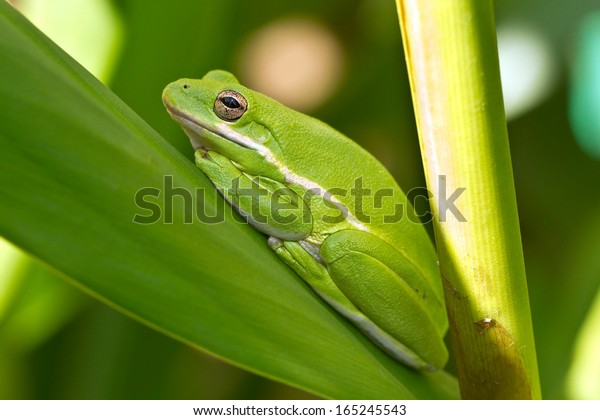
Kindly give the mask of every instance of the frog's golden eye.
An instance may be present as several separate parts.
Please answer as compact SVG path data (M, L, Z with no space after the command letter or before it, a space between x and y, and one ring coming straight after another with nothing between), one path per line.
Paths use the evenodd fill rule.
M247 111L247 100L238 92L231 90L227 90L218 94L214 104L214 113L220 118L226 121L236 121Z

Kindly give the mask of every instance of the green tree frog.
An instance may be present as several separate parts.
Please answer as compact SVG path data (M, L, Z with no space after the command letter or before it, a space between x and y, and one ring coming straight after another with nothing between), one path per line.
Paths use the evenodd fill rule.
M370 154L351 140L323 122L288 108L268 97L241 85L231 73L218 70L207 73L201 80L182 79L168 85L163 92L163 102L172 118L182 127L194 146L196 164L240 215L258 230L269 236L268 246L322 298L388 354L409 366L419 369L435 370L445 365L448 355L443 339L448 325L436 253L424 227L413 218L396 216L409 213L411 208L406 197L387 170Z

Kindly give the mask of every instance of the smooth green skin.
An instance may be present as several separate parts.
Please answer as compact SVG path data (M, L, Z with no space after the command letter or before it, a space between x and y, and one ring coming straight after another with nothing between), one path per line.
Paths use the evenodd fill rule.
M413 211L405 195L385 168L371 155L355 143L324 123L288 108L272 99L241 85L232 74L220 70L209 72L202 80L182 79L168 85L163 92L163 101L172 118L181 125L196 149L196 163L228 201L258 230L270 236L267 242L277 255L314 289L319 295L394 358L414 368L433 370L443 367L449 357L442 339L448 327L440 276L434 248L422 225L406 216ZM222 120L214 109L218 94L227 90L237 91L248 101L247 109L237 121ZM371 190L369 195L352 194L357 179L362 179L362 188ZM384 223L384 217L396 214L402 208L404 216L393 223ZM385 191L379 200L374 199L378 191Z

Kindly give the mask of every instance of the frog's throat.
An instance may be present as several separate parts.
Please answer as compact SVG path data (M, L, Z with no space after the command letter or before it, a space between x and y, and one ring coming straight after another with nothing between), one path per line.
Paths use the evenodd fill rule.
M287 184L293 184L298 185L307 190L315 192L325 200L335 205L344 216L347 222L359 230L368 231L367 227L358 220L349 210L346 205L342 203L328 191L318 184L306 178L299 176L278 160L267 147L254 141L250 138L239 133L234 130L225 123L218 123L214 125L208 125L197 118L167 104L167 109L174 120L181 124L195 149L204 148L206 145L202 138L208 135L214 135L248 149L254 150L264 158L268 162L276 166L283 175Z

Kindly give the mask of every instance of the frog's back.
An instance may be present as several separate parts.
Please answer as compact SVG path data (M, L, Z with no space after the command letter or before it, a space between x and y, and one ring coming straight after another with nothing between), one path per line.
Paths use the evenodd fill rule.
M291 144L290 138L280 144L290 171L300 174L310 174L322 189L332 192L336 199L345 205L351 216L368 231L383 239L407 257L430 280L440 278L436 263L437 259L433 246L422 224L412 216L412 206L392 176L378 160L353 141L326 124L311 117L298 113L286 130L287 136L293 136L295 142L301 142L302 146L286 147ZM301 128L307 126L313 127L308 133Z

